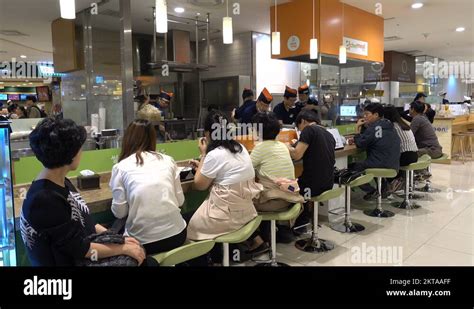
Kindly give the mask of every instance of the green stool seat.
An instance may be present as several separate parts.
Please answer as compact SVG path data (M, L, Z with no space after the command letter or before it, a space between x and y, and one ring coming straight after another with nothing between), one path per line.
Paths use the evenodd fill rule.
M190 242L180 247L174 249L170 251L161 253L153 256L154 259L162 266L173 266L190 260L203 255L207 253L214 247L215 243L213 240L206 240L204 241L194 242Z
M447 154L443 153L443 154L440 158L436 158L436 159L431 158L431 162L434 163L439 163L448 159L450 157Z
M429 167L431 163L431 161L422 161L418 160L420 161L411 164L407 166L401 167L400 166L400 170L407 171L414 171L421 170L425 169Z
M372 174L377 180L378 194L377 203L377 207L373 210L365 210L364 213L365 214L372 217L384 218L393 217L394 213L390 211L382 209L382 178L393 178L397 176L397 171L393 169L377 168L371 168L364 171L368 174Z
M405 171L406 177L404 195L405 193L404 201L397 205L391 205L398 208L410 210L413 209L417 209L421 207L421 206L417 204L412 202L413 197L412 193L414 189L414 180L413 182L414 171L423 170L429 168L431 164L431 159L428 155L424 155L419 158L417 162L410 164L407 166L400 167L400 170Z
M303 239L299 240L295 243L296 248L302 251L308 252L315 253L325 252L334 249L334 245L332 242L322 239L318 238L318 219L319 203L328 201L339 197L345 192L345 188L339 188L339 187L324 192L318 196L311 199L312 202L314 202L313 209L313 225L312 234L310 238Z
M426 154L422 155L422 156L418 158L418 162L423 161L432 161L432 158L427 154Z
M397 176L397 171L393 169L374 168L370 168L365 170L366 174L371 174L375 177L386 178L392 178Z
M230 266L229 255L229 243L235 244L236 243L240 243L247 240L255 231L259 226L261 224L262 218L261 216L258 216L252 220L245 225L240 229L234 232L229 233L218 237L214 240L217 243L222 243L223 245L224 256L223 257L223 266Z
M372 181L374 177L372 174L367 174L359 177L353 180L345 185L345 205L344 222L336 224L332 224L331 227L334 230L343 233L354 233L363 231L365 228L362 224L352 222L350 213L351 211L351 188L359 187Z
M262 216L262 221L271 221L271 244L270 259L267 261L257 261L258 265L256 266L270 266L274 267L283 266L289 266L282 263L278 263L276 259L277 254L276 253L276 221L286 221L291 220L297 218L301 211L302 207L301 203L296 203L286 211L276 212L262 212L258 214Z

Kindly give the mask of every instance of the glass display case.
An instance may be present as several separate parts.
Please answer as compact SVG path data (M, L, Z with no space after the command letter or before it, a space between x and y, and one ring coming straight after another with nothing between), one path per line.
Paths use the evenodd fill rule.
M12 178L9 133L9 122L0 122L0 266L16 266L15 226L14 219L14 202Z

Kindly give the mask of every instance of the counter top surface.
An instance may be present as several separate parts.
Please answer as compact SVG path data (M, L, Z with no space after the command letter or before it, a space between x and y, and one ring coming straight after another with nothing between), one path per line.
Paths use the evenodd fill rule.
M78 190L86 203L89 207L92 213L98 213L110 209L112 200L112 193L109 187L110 173L103 173L101 177L100 189L90 190ZM15 197L14 201L15 209L15 219L20 217L23 200L30 185L18 185L14 187L14 193ZM359 153L361 150L357 149L355 145L347 145L344 149L338 150L335 153L337 158L345 157ZM182 182L183 191L186 192L192 189L193 181L192 180ZM294 162L295 166L302 164L302 160ZM181 166L188 161L181 161L176 163Z

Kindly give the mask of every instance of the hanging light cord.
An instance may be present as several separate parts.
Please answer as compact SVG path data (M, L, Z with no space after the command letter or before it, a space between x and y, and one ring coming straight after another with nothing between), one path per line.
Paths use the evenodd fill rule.
M275 0L275 32L279 32L277 30L277 0Z
M315 37L315 11L314 13L315 9L315 0L313 0L313 40Z
M228 0L226 1L227 7L227 18L229 15L229 11Z

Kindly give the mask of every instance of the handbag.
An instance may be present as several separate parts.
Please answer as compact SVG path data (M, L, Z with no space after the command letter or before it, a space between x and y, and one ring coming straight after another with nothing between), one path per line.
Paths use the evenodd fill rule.
M339 188L340 187L347 184L361 176L365 174L365 171L359 171L351 169L341 169L335 168L334 173L334 183L339 184Z

